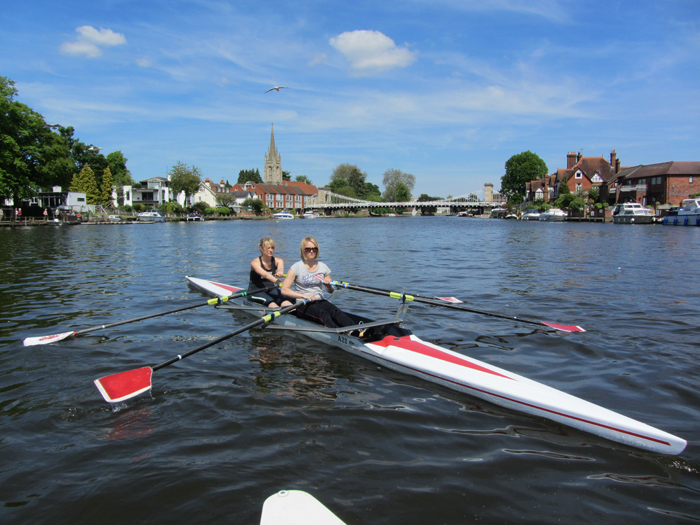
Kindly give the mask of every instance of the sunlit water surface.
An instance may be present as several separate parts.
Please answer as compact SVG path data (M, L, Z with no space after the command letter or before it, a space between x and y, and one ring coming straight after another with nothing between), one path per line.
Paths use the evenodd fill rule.
M419 217L409 218L309 220L24 228L0 231L0 523L258 523L263 500L282 488L309 491L349 524L446 523L687 523L700 521L700 460L697 447L700 428L700 283L698 263L700 228L527 222ZM260 237L273 236L288 268L298 257L301 237L314 234L336 279L402 291L461 297L473 308L533 319L582 325L587 334L558 334L529 325L421 305L412 306L406 323L419 337L563 390L678 435L690 442L684 454L673 457L637 451L551 422L513 412L386 369L305 338L253 330L154 373L152 395L113 413L92 384L97 377L161 362L229 332L242 322L226 312L207 307L95 332L47 346L22 347L23 338L76 330L201 302L204 296L186 287L186 274L244 286ZM379 318L391 317L397 305L387 298L343 290L336 299L340 307Z

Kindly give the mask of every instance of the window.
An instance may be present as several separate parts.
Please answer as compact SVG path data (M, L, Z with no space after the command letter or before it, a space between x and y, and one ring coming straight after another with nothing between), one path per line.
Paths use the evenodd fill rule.
M651 180L651 185L659 185L662 183L661 179L663 179L659 176L660 177L652 177Z
M577 171L574 178L579 179L583 178L582 172L581 171Z
M578 192L582 190L582 183L576 183L576 192Z
M689 179L689 183L693 183L693 176L690 176Z

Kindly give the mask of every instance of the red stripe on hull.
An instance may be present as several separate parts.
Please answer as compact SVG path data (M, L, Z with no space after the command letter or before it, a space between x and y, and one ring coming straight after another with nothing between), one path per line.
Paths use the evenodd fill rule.
M441 350L436 349L419 341L412 340L409 336L398 337L392 336L387 336L383 340L370 344L386 347L392 346L407 350L455 364L468 368L508 379L513 379L509 377L489 369L453 355Z

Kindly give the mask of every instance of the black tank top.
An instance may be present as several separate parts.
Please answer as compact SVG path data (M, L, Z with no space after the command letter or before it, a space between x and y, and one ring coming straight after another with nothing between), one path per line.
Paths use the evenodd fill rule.
M251 267L250 272L249 282L249 286L248 290L252 290L264 288L272 284L270 281L264 278L260 275ZM271 258L271 268L266 268L263 263L262 256L260 256L259 259L262 268L269 272L274 272L276 269L276 261L274 257Z

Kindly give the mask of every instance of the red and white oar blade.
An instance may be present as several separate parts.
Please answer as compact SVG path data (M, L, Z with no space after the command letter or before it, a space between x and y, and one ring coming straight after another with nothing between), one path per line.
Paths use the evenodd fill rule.
M142 368L102 377L93 381L105 400L110 403L116 403L124 401L134 397L151 389L151 381L152 371L151 367L142 367Z
M77 333L73 331L63 333L38 337L32 337L24 339L23 344L25 346L30 346L47 344L55 342L60 341L76 334Z
M542 324L550 327L560 331L569 332L586 332L586 330L579 326L559 324L548 322L541 322Z
M464 302L454 297L435 297L434 299L443 301L451 303L462 303Z

